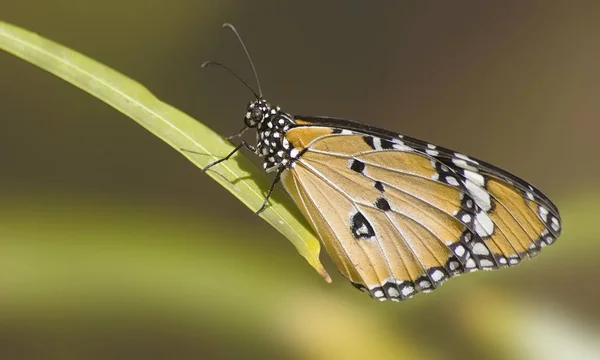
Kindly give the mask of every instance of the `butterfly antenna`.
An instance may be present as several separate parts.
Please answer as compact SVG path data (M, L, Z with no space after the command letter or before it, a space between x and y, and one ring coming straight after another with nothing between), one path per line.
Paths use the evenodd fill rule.
M239 76L232 70L230 68L223 64L215 61L207 61L203 63L202 63L201 67L204 68L211 65L219 66L227 71L237 79L249 89L254 95L257 99L259 99L263 96L259 96L254 89Z
M247 49L241 37L233 25L229 23L226 23L221 26L224 28L228 28L235 34L239 41L248 59L253 70L257 85L259 94L260 99L263 95L258 77L256 69L254 65Z

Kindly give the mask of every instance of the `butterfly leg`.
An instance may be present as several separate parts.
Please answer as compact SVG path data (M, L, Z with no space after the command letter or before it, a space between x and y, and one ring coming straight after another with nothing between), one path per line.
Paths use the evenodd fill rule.
M254 214L259 215L266 207L268 203L268 201L276 184L280 181L281 174L285 169L286 168L281 168L277 173L277 174L270 187L266 195L262 205Z
M212 167L220 163L229 159L238 151L243 147L247 148L248 149L253 152L257 151L256 150L255 147L249 144L245 141L243 141L235 147L228 155L211 163L204 167L204 168L200 171L205 172Z
M243 128L236 133L227 137L226 136L226 140L231 140L239 137L243 135L249 128L250 127L244 126Z

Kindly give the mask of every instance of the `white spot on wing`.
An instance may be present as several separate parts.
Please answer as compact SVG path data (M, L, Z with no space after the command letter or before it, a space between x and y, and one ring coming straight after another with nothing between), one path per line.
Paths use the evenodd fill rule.
M551 218L552 226L553 230L558 231L560 230L560 224L557 218L553 217Z
M476 203L482 210L487 211L491 210L491 200L490 195L482 186L478 185L476 181L480 181L477 176L481 177L481 183L483 185L483 177L479 174L466 170L464 172L467 178L464 183L469 193ZM474 181L470 179L471 175L466 174L478 175L473 177Z
M486 237L492 235L494 231L494 224L490 217L488 216L486 212L482 211L476 214L475 230L480 237Z
M541 236L544 236L549 234L549 230L545 228L541 233Z
M399 291L395 288L391 288L388 290L388 294L392 297L398 297L400 295Z
M482 175L476 172L468 170L464 170L464 175L467 179L471 181L478 186L483 186L484 184L484 179Z
M394 149L406 152L410 152L415 150L411 147L407 146L402 143L394 143L392 146Z
M446 182L450 185L455 186L459 186L459 182L458 181L455 177L451 176L446 176Z
M411 286L405 286L401 291L403 296L405 296L405 297L410 295L414 292L414 288Z
M437 282L444 278L444 274L443 272L439 270L435 270L431 275L432 281L433 279L436 283Z
M472 236L471 232L467 232L464 236L465 243L466 241L467 243L471 241Z
M381 139L377 137L372 137L373 141L373 146L375 150L382 150L381 143Z
M471 220L471 215L469 214L464 214L461 218L461 220L465 223L469 223Z
M454 158L456 159L452 159L452 162L460 168L472 171L476 171L478 170L474 167L468 164L467 161L466 161L462 159L458 159Z
M547 217L549 212L548 211L545 207L540 205L539 208L539 214L544 222L547 222Z
M454 154L457 158L469 161L470 163L478 165L479 163L476 161L470 158L466 155L460 153L456 153Z
M493 267L494 265L495 264L491 261L487 259L482 259L480 262L480 263L482 266L483 267Z
M475 261L471 258L470 259L469 258L465 264L465 267L468 269L472 269L476 267L476 265Z
M485 245L481 242L478 242L473 245L473 249L472 250L475 255L489 255L489 251Z

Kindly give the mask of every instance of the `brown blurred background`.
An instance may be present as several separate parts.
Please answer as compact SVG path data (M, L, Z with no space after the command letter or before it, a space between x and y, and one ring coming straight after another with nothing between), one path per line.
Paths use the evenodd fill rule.
M0 103L2 127L0 144L0 359L423 359L600 359L600 312L598 218L600 211L598 132L600 128L600 6L595 2L496 1L424 2L292 1L122 1L86 2L70 0L4 1L0 9L2 19L75 49L139 81L164 100L228 136L240 128L250 92L221 70L199 68L207 59L223 61L252 83L252 72L234 36L220 28L223 22L233 22L244 38L258 70L265 97L291 113L335 116L361 121L443 145L492 162L532 182L554 200L563 214L564 236L539 257L515 268L493 273L478 273L453 280L434 293L399 304L379 304L353 289L328 265L335 282L327 286L296 252L289 242L177 153L128 118L75 87L8 54L0 53Z

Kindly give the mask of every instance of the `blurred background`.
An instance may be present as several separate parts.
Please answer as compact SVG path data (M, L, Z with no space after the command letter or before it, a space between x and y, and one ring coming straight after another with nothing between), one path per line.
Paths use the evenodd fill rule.
M240 128L250 92L221 70L199 68L206 59L224 61L252 84L252 72L235 37L220 27L225 21L234 23L246 41L258 71L266 98L292 113L345 117L420 138L490 161L532 182L557 203L563 217L565 235L542 255L515 268L460 277L431 293L400 304L375 302L354 289L324 260L335 282L326 284L288 241L180 155L130 119L73 86L6 53L0 53L0 169L0 359L600 359L600 308L598 218L600 207L598 140L600 105L600 8L595 1L558 4L531 1L393 2L304 1L292 2L258 1L147 0L113 1L2 1L1 18L81 52L139 81L164 100L228 136Z

